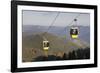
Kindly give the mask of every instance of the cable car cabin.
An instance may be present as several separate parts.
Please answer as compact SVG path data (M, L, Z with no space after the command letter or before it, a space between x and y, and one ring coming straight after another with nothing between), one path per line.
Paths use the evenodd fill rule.
M43 50L47 51L49 48L49 41L43 41Z
M76 26L72 27L71 27L70 31L70 35L72 39L77 39L78 37L79 31L78 27L74 27Z

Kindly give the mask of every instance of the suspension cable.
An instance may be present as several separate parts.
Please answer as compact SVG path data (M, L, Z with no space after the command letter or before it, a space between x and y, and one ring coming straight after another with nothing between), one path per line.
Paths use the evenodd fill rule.
M78 15L74 17L70 23L67 25L71 25L73 23L74 19L77 19L80 15L81 13L78 14ZM62 29L65 29L61 31L61 32L65 30L66 30L67 26L66 27Z
M47 33L51 27L52 27L60 13L61 12L58 12L55 18L49 27L48 26Z
M76 20L80 15L82 13L80 13L69 23L70 26L73 22L75 18ZM67 27L67 26L66 25L66 27Z
M46 32L43 33L43 36L45 36L45 35L50 29L53 25L57 19L58 15L59 17L60 12L58 12L52 23L51 23Z

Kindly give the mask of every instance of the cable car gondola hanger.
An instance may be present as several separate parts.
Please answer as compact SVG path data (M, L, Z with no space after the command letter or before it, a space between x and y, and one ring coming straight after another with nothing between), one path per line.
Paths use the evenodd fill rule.
M74 19L75 24L72 26L71 25L70 31L70 35L72 39L77 39L79 34L79 29L77 25L77 19Z
M48 28L47 31L43 33L43 49L44 51L48 51L50 42L49 42L45 36L46 33L47 33L54 23L59 15L60 12L59 11L55 18L51 24Z
M69 24L68 24L70 27L70 32L69 30L70 34L70 37L73 39L77 39L79 34L79 29L77 25L77 18L83 13L79 13L76 17L75 16ZM65 29L61 31L61 33L65 30L66 30L67 26L64 28ZM75 24L72 23L75 22ZM72 26L72 24L73 24L73 25Z

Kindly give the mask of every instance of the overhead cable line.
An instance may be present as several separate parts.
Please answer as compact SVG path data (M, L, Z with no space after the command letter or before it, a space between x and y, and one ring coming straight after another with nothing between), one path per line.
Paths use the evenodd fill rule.
M60 12L58 12L54 19L48 28L46 32L43 33L43 36L48 32L53 25L57 19L58 15L59 17Z
M81 13L78 14L78 15L74 17L70 23L68 25L71 25L73 23L74 19L77 19L80 15ZM63 31L66 30L67 26L64 28L62 28L65 30L62 31L60 32L64 32Z

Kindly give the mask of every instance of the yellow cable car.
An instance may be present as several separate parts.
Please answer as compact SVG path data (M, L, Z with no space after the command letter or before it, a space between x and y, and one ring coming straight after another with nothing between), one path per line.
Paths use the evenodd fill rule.
M49 41L43 41L43 49L44 51L48 51L49 47Z
M78 27L74 26L72 27L71 27L70 31L70 35L72 39L77 39L79 34L79 30Z

